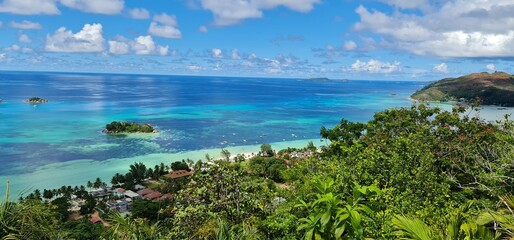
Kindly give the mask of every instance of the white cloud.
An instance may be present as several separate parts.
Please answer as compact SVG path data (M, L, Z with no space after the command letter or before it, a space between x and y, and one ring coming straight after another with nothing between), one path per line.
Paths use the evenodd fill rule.
M116 55L128 54L129 52L129 44L125 42L120 41L110 40L109 42L108 40L109 49L109 53Z
M60 28L52 35L47 34L45 48L46 51L53 52L102 52L104 48L103 45L104 39L102 33L102 24L85 24L82 30L75 34L63 27Z
M221 26L231 25L239 23L245 19L250 18L261 18L263 14L262 10L272 9L278 7L283 7L300 12L309 12L314 8L314 4L320 3L320 0L252 0L248 1L234 0L200 0L202 8L211 11L214 15L214 24Z
M132 43L131 41L132 49L133 50L134 50L136 54L141 55L161 55L163 56L168 55L169 51L169 47L168 46L164 46L156 45L151 36L147 35L148 36L140 36L136 38Z
M90 13L107 14L119 14L123 10L124 6L124 0L59 0L63 5L81 11Z
M159 55L163 56L167 56L169 51L169 47L167 46L163 47L165 46L159 46L158 45L157 50L159 54Z
M447 73L449 72L448 67L446 63L440 63L442 64L435 65L433 68L434 71L440 73Z
M146 19L150 18L150 14L149 11L143 8L133 8L135 9L130 9L128 12L129 16L134 19Z
M174 15L170 16L164 13L163 14L157 15L154 16L153 20L150 25L148 32L150 35L161 37L174 39L178 39L182 37L181 32L178 28L178 24L176 18Z
M205 26L200 26L198 30L199 32L206 33L208 32L208 28Z
M485 1L481 0L455 0L441 1L432 5L427 1L417 0L412 2L405 0L382 0L401 9L419 9L420 13L415 14L410 11L403 12L399 10L388 13L372 10L359 6L356 10L360 17L360 21L353 26L356 30L369 32L380 35L385 41L384 47L388 47L405 50L420 55L433 55L441 57L463 57L467 58L484 57L510 57L514 56L514 7L514 1L496 0Z
M135 52L136 54L140 55L144 55L153 54L155 50L155 44L151 36L140 36L135 39L135 40L132 46L132 48Z
M231 59L236 60L240 59L241 58L237 49L233 49L231 55Z
M31 43L32 41L26 34L22 34L18 37L18 41L20 42L27 43Z
M396 61L392 63L387 62L383 62L376 60L372 59L367 62L363 62L359 60L355 60L357 61L351 65L350 71L359 72L376 73L387 74L392 73L401 72L402 70L400 62Z
M428 0L380 0L380 1L399 8L406 9L426 9L430 8L430 4L429 4Z
M192 71L196 71L195 72L202 70L202 67L201 67L197 65L188 65L187 68L188 69Z
M491 71L495 71L495 65L493 64L488 64L487 63L486 68Z
M217 48L213 48L211 51L212 57L215 58L223 58L222 50Z
M344 44L344 49L349 51L354 50L357 48L357 44L353 41L346 41Z
M109 47L109 53L114 55L118 55L129 54L131 50L138 55L159 55L164 56L169 55L169 47L165 46L157 45L154 41L152 37L148 35L146 36L140 36L134 39L135 40L130 40L122 36L118 35L115 39L108 41Z
M10 13L13 14L28 15L47 14L52 15L56 14L60 14L60 12L56 5L56 0L4 0L0 5L0 12Z
M29 53L34 51L31 48L19 46L19 45L14 44L8 47L3 49L3 51L8 52L16 52Z
M41 24L36 22L33 22L25 20L21 22L17 22L13 21L9 23L9 27L21 29L27 30L40 29L42 28Z

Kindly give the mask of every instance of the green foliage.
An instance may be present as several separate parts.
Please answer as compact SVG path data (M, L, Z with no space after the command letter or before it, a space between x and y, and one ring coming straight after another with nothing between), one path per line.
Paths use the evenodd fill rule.
M381 192L376 186L362 187L355 183L352 196L343 201L343 197L339 194L333 194L334 179L329 178L323 181L318 180L314 183L316 190L314 201L306 202L301 200L297 207L305 208L309 213L307 217L299 219L302 224L297 229L305 231L304 239L344 239L342 238L360 239L364 239L364 228L362 225L362 214L372 215L374 211L367 203L366 199L372 195L380 194Z
M54 211L59 214L59 219L64 222L65 221L66 221L69 215L70 214L68 210L71 206L72 205L68 202L68 198L64 197L60 197L55 199L50 203L55 206L55 210Z
M34 239L56 239L61 235L58 230L59 222L57 214L55 213L52 205L44 203L39 200L25 200L18 203L10 202L8 196L9 186L7 186L7 191L5 201L0 202L0 239L25 239L29 240Z
M161 207L161 203L160 202L156 202L144 199L140 199L142 200L136 200L132 203L131 208L131 212L133 217L136 218L149 219L147 220L153 221L158 220L159 215L159 211Z
M183 160L182 161L178 161L174 162L171 164L171 168L173 171L180 170L185 170L190 171L190 169L187 163Z
M261 156L268 157L274 156L274 152L270 144L262 144L260 148L261 150L260 152Z
M230 159L231 153L226 149L222 149L221 152L221 154L224 160L229 161Z
M88 219L84 218L83 219L74 221L68 221L62 224L62 230L67 233L66 238L67 239L85 240L86 239L99 239L105 230L102 224L97 224L91 223Z
M85 203L80 208L80 213L83 215L89 214L93 212L93 210L96 206L97 202L95 198L92 196L88 194L86 195L85 196Z
M114 121L109 124L106 125L105 130L106 133L152 133L156 130L149 124L139 124L131 122L120 122Z
M422 89L414 93L411 98L422 101L454 101L459 100L462 98L469 102L479 99L483 100L483 104L490 105L514 106L514 76L500 72L496 72L491 74L487 73L476 73L456 78L449 78L438 81L428 85Z

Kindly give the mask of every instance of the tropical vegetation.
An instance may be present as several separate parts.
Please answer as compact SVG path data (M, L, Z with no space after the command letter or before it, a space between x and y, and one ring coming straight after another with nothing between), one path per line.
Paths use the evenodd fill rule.
M139 162L131 165L128 173L115 175L111 181L114 186L132 190L138 184L150 188L172 192L174 196L172 201L156 202L145 200L134 202L132 216L125 217L115 211L107 211L102 215L109 225L94 225L87 221L66 219L61 197L69 198L68 187L64 186L63 191L48 190L27 196L16 202L5 200L0 207L0 237L7 239L53 239L57 238L92 239L343 239L504 239L514 238L514 196L514 123L506 118L496 122L486 122L474 116L472 108L456 107L449 112L419 104L406 108L384 110L378 113L367 123L352 122L344 119L332 128L321 127L321 136L328 140L325 146L317 148L312 144L303 149L286 149L275 151L267 144L262 146L261 153L250 158L232 155L226 150L222 150L223 159L213 160L209 155L203 160L157 165L152 169ZM172 168L176 170L191 170L195 173L178 181L164 177ZM71 188L74 194L90 195L83 187ZM295 152L312 153L296 157ZM94 209L102 209L101 199ZM101 179L95 186L103 186Z

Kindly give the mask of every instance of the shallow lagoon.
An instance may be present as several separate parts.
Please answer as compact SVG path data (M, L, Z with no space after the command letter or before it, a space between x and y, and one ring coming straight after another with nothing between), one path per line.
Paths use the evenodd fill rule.
M258 152L261 143L271 143L275 149L287 147L304 147L309 140L319 144L319 130L321 126L334 126L342 117L356 121L368 121L375 112L388 108L412 105L407 97L426 83L416 82L356 81L311 81L300 79L229 78L217 77L119 75L111 74L73 74L0 72L0 98L5 100L0 105L0 184L0 193L5 190L5 182L10 179L13 196L37 188L55 188L64 185L80 185L99 176L108 183L115 172L124 173L133 162L143 162L150 166L189 158L193 160L204 159L205 153L218 158L221 148L227 148L232 154ZM152 124L159 129L160 134L140 134L123 137L105 135L101 131L109 121L133 121ZM49 99L50 103L37 105L25 104L23 100L35 96Z

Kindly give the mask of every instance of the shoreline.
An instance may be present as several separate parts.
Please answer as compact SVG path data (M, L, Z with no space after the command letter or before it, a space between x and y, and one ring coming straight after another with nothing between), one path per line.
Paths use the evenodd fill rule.
M87 184L88 179L92 181L98 177L103 181L110 185L111 178L117 173L124 174L129 171L129 166L136 162L141 162L150 167L161 163L162 162L168 165L173 162L188 158L196 162L200 160L204 161L206 153L215 159L221 158L221 150L226 149L230 152L232 157L241 154L249 155L259 153L261 144L255 145L247 145L235 146L224 148L217 148L203 149L173 153L156 153L126 158L113 158L102 161L97 161L89 159L78 159L65 162L47 164L39 167L32 172L15 175L0 175L0 193L4 194L6 190L6 182L10 180L10 193L11 199L15 199L20 198L21 194L26 195L36 189L49 189L58 188L64 185L78 186ZM300 148L306 147L308 142L311 141L318 147L324 145L327 140L321 141L321 139L307 139L270 143L274 150L278 150L289 147Z

